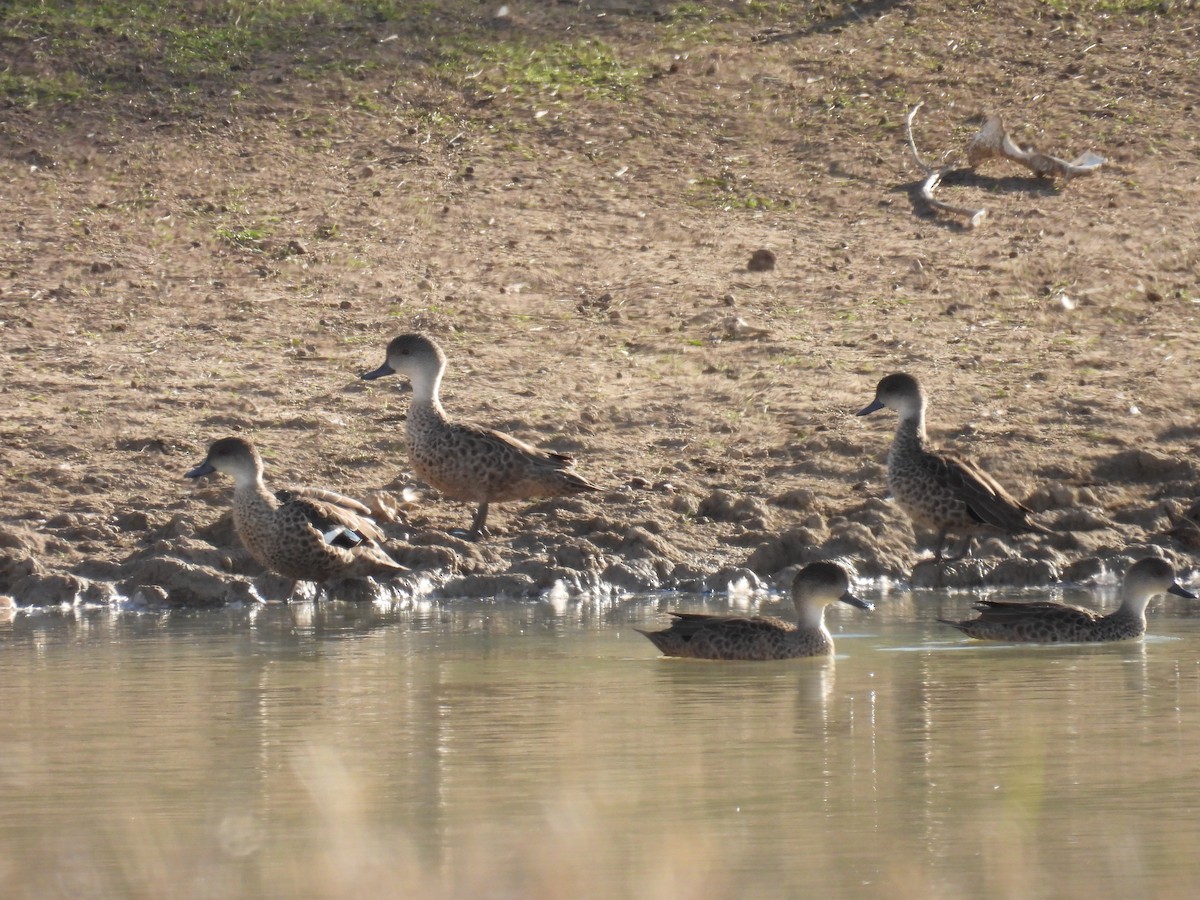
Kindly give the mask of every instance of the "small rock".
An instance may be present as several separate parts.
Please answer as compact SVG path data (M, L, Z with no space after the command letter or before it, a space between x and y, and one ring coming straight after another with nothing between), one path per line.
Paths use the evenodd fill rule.
M205 566L197 565L171 557L157 557L143 560L133 567L133 571L119 586L120 593L133 598L139 590L151 585L158 586L166 590L171 605L176 606L203 608L223 605L229 601L233 592L230 586L239 579Z
M1094 476L1097 480L1118 482L1141 481L1156 481L1166 479L1195 479L1196 473L1193 466L1187 461L1141 449L1131 449L1118 452L1097 464L1094 469Z
M149 530L150 526L149 520L146 514L140 510L120 514L114 517L113 524L120 530L124 532L143 532Z
M88 584L84 579L71 574L51 573L43 574L33 573L13 584L11 592L17 605L23 607L43 607L67 605L73 605L81 593L87 588Z
M158 585L151 584L138 587L130 598L135 604L151 608L159 608L169 606L169 596L166 589Z
M631 593L642 593L657 590L662 587L662 580L657 569L648 558L614 562L601 573L602 581L620 590Z
M797 511L805 511L811 508L817 500L815 492L804 488L795 488L773 498L771 502L775 505Z
M693 564L685 562L676 565L670 574L668 585L676 590L694 592L704 592L706 573Z
M45 537L30 529L10 525L0 528L0 548L5 548L21 550L26 550L39 555L44 553L46 544Z
M1105 574L1106 568L1103 562L1098 557L1087 557L1078 560L1069 565L1062 573L1062 580L1069 583L1086 584L1093 584Z
M1001 561L992 571L988 577L990 584L1013 587L1038 587L1058 583L1059 573L1055 566L1044 560L1015 558Z
M665 539L650 532L647 528L635 526L629 529L624 536L620 549L621 554L627 558L654 558L670 560L675 563L679 561L685 556Z
M755 549L745 563L745 568L764 575L771 576L790 566L807 563L823 557L818 536L805 528L793 527L779 535L769 538Z
M744 585L749 592L758 592L764 590L765 586L762 580L756 572L747 567L725 567L705 578L705 590L718 593L724 593L728 591L734 586Z
M458 554L450 547L435 545L393 545L386 548L393 559L413 570L429 570L449 572L459 572L462 568Z
M599 549L588 541L580 540L561 545L552 549L549 553L549 560L553 566L576 572L591 572L599 570L602 559Z
M749 495L737 495L719 488L699 503L696 515L720 522L738 522L745 523L753 521L767 522L770 517L768 509L762 501Z
M1050 482L1040 486L1024 500L1027 505L1036 512L1041 512L1051 509L1065 509L1074 506L1078 501L1078 493L1072 486L1059 482Z
M913 588L936 589L950 588L967 589L979 588L987 584L987 568L980 560L970 559L941 563L931 559L925 559L917 563L912 570L910 581Z
M13 585L33 575L45 575L45 569L37 559L26 551L16 548L8 548L0 552L0 594L12 593Z
M752 272L765 272L774 270L776 263L776 256L774 252L768 249L758 249L752 254L747 264L747 271Z
M1084 508L1069 509L1054 522L1054 529L1064 531L1093 531L1116 527L1115 523L1095 510Z

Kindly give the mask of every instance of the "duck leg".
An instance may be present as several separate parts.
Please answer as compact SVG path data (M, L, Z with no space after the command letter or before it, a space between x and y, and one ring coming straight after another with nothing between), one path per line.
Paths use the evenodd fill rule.
M959 550L955 555L947 557L943 557L943 562L953 562L961 560L969 556L974 540L974 535L967 534L963 539L959 546Z
M467 536L470 541L478 541L487 534L486 525L489 504L485 501L480 504L474 516L470 530Z
M944 527L939 530L936 538L934 561L939 564L943 562L943 552L948 528Z

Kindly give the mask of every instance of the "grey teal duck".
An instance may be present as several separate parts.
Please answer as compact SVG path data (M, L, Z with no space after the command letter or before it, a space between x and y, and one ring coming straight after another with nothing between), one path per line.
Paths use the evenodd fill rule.
M488 427L449 419L438 397L447 362L445 353L429 336L417 333L399 335L389 343L384 365L360 376L368 381L395 374L406 376L412 384L413 396L407 418L406 439L411 465L416 475L449 498L478 504L468 536L476 541L486 533L486 522L490 503L562 496L602 490L573 471L574 460L569 455L547 451Z
M692 613L670 612L675 619L667 629L656 631L637 629L667 656L717 660L772 660L833 654L833 640L824 622L825 606L839 600L869 611L873 606L851 594L848 575L841 566L830 562L814 562L796 574L792 587L792 597L798 616L798 625L773 617L735 617Z
M1127 572L1122 583L1120 608L1106 616L1079 607L1046 601L1029 603L986 600L976 603L974 607L980 614L977 618L958 622L943 619L939 621L957 628L974 639L1038 643L1116 641L1137 638L1145 633L1147 625L1145 611L1150 600L1163 592L1195 600L1196 595L1177 584L1171 565L1160 558L1148 558L1135 563Z
M233 436L213 442L203 462L186 473L187 478L197 478L218 472L234 479L233 520L236 532L250 554L268 570L288 578L304 581L324 582L335 578L377 576L386 578L409 570L390 558L380 547L385 538L364 504L335 492L311 488L293 488L272 494L263 482L264 466L260 455L250 442Z
M968 552L973 537L980 533L1016 534L1030 532L1049 534L1048 530L1030 519L1032 511L1014 498L991 476L969 459L929 449L925 429L926 398L917 378L902 372L886 376L878 383L874 401L856 414L863 417L885 407L899 413L899 421L888 456L887 482L892 496L917 527L937 531L936 560L942 561L945 541L949 531L963 533L965 540L960 557Z

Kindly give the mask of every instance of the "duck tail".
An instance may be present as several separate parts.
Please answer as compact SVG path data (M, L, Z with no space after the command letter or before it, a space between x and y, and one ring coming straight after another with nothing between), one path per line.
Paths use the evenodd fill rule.
M566 480L568 486L576 493L593 492L603 492L603 488L591 482L574 472L564 472Z

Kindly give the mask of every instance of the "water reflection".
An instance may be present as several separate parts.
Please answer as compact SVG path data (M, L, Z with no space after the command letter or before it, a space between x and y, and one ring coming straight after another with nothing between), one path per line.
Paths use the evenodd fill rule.
M5 727L0 737L0 881L8 895L97 894L446 895L641 896L1046 894L1182 892L1193 885L1195 748L1200 740L1200 621L1183 605L1155 604L1147 640L1104 646L1038 647L973 644L934 620L964 615L973 597L928 593L887 595L867 622L830 610L837 657L756 664L663 659L632 627L656 623L667 606L720 611L722 602L641 597L623 601L548 603L277 604L219 611L128 614L99 609L16 614L0 625L0 671L6 687Z

